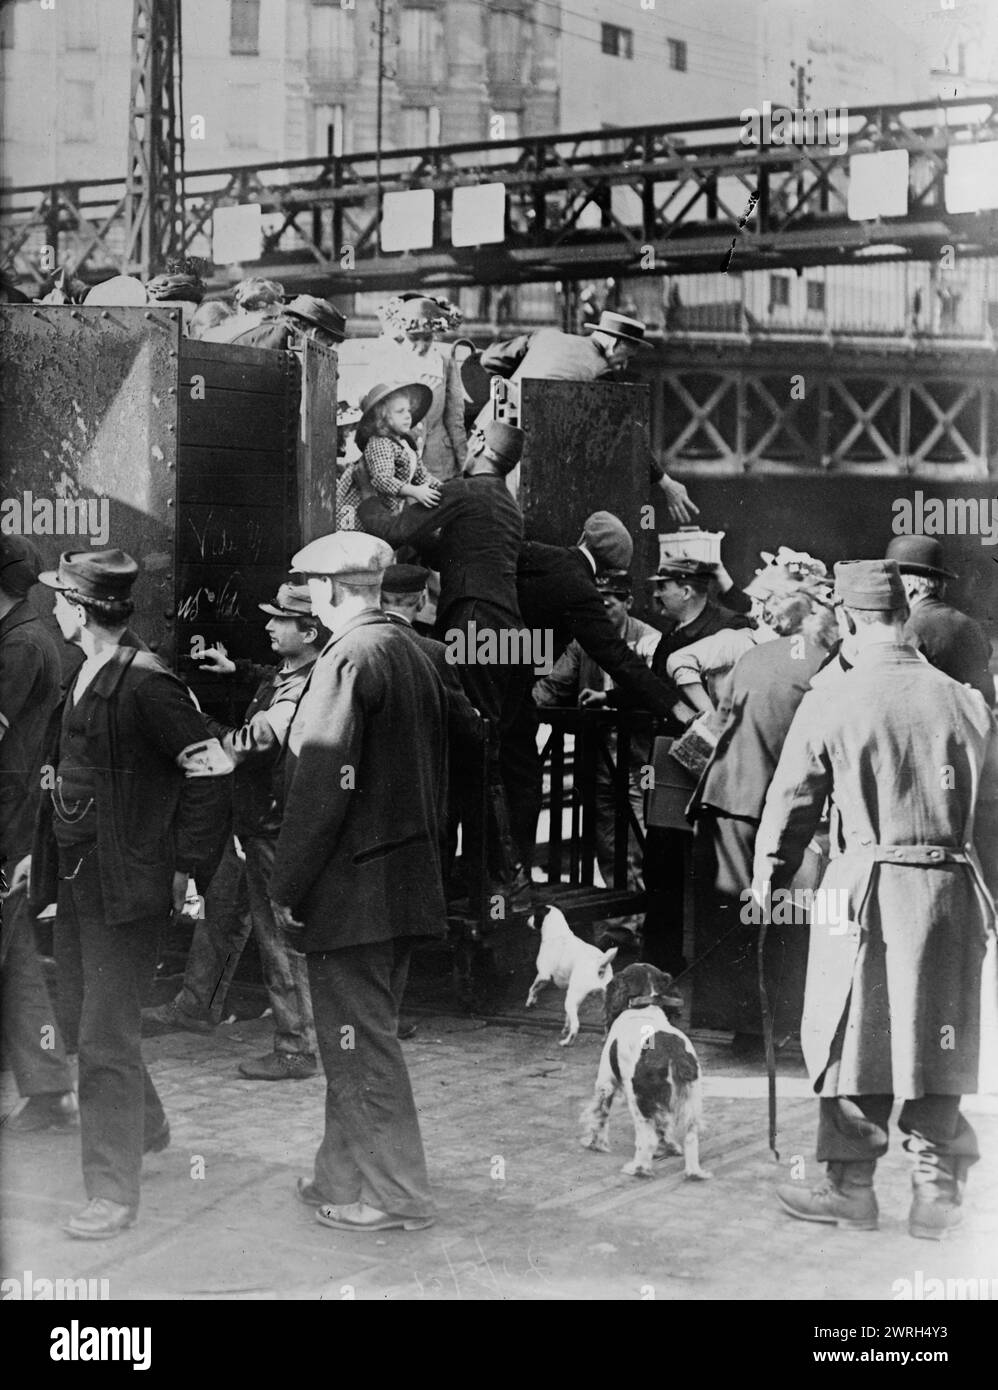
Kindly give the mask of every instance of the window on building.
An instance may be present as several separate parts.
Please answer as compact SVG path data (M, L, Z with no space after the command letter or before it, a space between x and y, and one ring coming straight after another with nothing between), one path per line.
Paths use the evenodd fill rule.
M443 47L443 22L439 9L426 7L405 7L399 17L399 76L402 81L410 83L438 84L444 80Z
M231 0L230 19L230 54L255 55L259 53L259 34L260 0Z
M494 83L506 83L523 82L527 80L525 58L522 41L523 27L520 12L499 9L490 12L488 18L488 55L490 80Z
M686 41L669 38L667 40L670 68L677 71L687 71L687 45Z
M633 59L633 31L619 26L603 23L601 27L601 41L603 54Z
M261 98L259 84L230 83L228 88L225 114L227 143L232 148L255 150L259 148Z
M405 149L426 147L439 144L440 134L440 109L435 106L407 106L401 108L401 147Z
M0 6L0 49L10 49L14 47L15 16L17 6L12 3L5 3Z
M806 284L806 305L808 310L820 312L824 312L826 307L826 286L824 281L808 280Z
M73 4L63 10L61 21L66 50L95 50L97 46L97 23L96 0L74 0ZM13 9L14 5L3 7Z
M345 108L341 105L320 105L315 107L315 152L321 156L341 156L347 147Z
M63 124L63 139L68 142L92 142L96 137L95 102L95 82L86 80L67 79L60 83L59 109Z
M790 303L790 276L777 274L770 274L770 308L777 307L788 307Z
M351 80L356 73L355 40L356 29L355 10L344 10L338 0L328 3L323 0L313 0L310 18L309 71L313 80L324 81Z

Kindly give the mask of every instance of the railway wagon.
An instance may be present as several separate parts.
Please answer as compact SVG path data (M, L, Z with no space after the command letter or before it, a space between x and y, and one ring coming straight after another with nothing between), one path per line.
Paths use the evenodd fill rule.
M204 707L224 717L246 705L246 690L202 672L190 654L199 647L224 642L232 654L269 662L272 654L257 603L271 598L287 575L291 554L310 538L334 529L336 437L336 357L325 347L308 341L301 353L264 351L183 338L177 309L0 305L0 452L4 469L3 529L30 535L53 568L62 550L121 547L140 563L132 624L141 637L189 682ZM33 602L45 605L44 590L34 590Z

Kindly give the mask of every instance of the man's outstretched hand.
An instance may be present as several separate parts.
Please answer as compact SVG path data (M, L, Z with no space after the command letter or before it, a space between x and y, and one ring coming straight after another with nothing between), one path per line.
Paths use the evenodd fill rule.
M692 500L685 485L663 474L658 484L665 495L670 517L673 522L681 525L691 523L699 513L699 508Z

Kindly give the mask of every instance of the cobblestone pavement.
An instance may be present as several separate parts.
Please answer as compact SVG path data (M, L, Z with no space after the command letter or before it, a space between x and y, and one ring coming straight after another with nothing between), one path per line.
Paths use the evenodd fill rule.
M79 1243L61 1234L58 1224L83 1203L77 1136L50 1134L3 1142L4 1278L108 1278L111 1299L757 1299L892 1299L897 1280L998 1277L998 1098L968 1098L966 1106L986 1155L970 1176L965 1231L941 1245L911 1239L904 1228L909 1195L905 1154L896 1145L877 1175L883 1228L863 1235L792 1221L775 1208L771 1190L781 1174L767 1148L766 1089L762 1068L736 1065L717 1041L697 1041L706 1072L706 1134L701 1160L714 1176L709 1183L685 1183L679 1158L662 1160L652 1181L622 1175L632 1135L624 1106L611 1125L612 1153L594 1154L578 1145L578 1115L594 1080L601 1042L590 1003L587 1027L570 1050L557 1046L557 1001L529 1026L489 1025L466 1017L426 1016L406 1049L441 1219L430 1231L362 1236L323 1229L293 1195L296 1176L310 1174L323 1108L323 1079L278 1084L241 1080L236 1065L270 1047L269 1020L229 1024L210 1037L176 1034L145 1043L145 1052L172 1124L172 1147L146 1159L140 1217L137 1226L111 1242ZM783 1176L796 1155L813 1177L814 1105L799 1060L781 1060L779 1141ZM10 1075L3 1075L3 1114L17 1102Z

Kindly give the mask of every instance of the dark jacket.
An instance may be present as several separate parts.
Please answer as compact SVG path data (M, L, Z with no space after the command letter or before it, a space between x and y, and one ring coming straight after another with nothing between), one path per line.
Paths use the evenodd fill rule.
M366 500L357 510L358 520L365 530L384 539L394 547L412 544L426 562L441 573L441 591L437 606L438 624L441 631L456 603L468 599L486 602L506 616L511 627L521 626L517 597L517 559L523 539L523 517L503 478L486 474L451 479L443 485L438 506L429 509L417 503L394 517L377 497Z
M983 694L989 706L995 705L995 685L989 671L990 645L982 629L973 619L937 598L929 597L914 603L905 630L906 635L914 646L921 651L932 665L962 684L968 684Z
M553 631L555 661L572 639L617 682L616 702L647 709L665 718L678 698L673 686L666 686L627 645L610 622L589 561L579 549L528 542L521 549L518 571L518 593L524 625L529 629Z
M408 620L398 614L386 612L385 616L410 637L431 662L444 684L448 713L448 732L453 741L455 751L472 752L481 748L485 732L483 718L464 691L456 665L447 660L447 648L444 643L418 632Z
M232 830L239 837L262 836L275 839L280 829L284 793L286 732L314 662L314 658L290 672L283 673L277 668L259 668L264 673L240 727L233 728L207 716L207 724L235 764L232 788Z
M315 953L402 937L442 935L447 927L439 844L447 787L447 705L443 684L417 644L378 610L358 615L330 639L316 663L290 729L285 806L270 887L272 900L290 907L305 924L303 950Z
M705 637L711 636L724 629L739 629L751 626L747 617L720 605L712 599L708 599L702 612L688 624L682 627L675 626L665 631L652 659L652 672L668 685L675 698L681 698L681 691L667 675L667 660L675 652Z
M26 601L19 602L0 622L0 827L0 859L12 866L30 851L33 827L38 805L41 781L40 769L43 740L49 717L59 698L61 671L57 646L40 618Z
M716 747L692 802L695 809L707 806L730 816L760 820L765 799L795 712L810 687L810 681L829 656L826 649L800 636L788 636L755 647L740 658L727 678L718 707L718 716L725 721Z
M153 654L120 644L87 689L94 697L88 735L96 779L97 851L106 924L112 926L170 914L173 872L194 873L217 860L218 840L227 832L231 768L184 685ZM57 899L58 855L52 826L53 810L51 796L41 800L35 832L31 881L31 902L36 911ZM51 715L45 737L43 761L57 767L63 707L73 688L74 676ZM208 749L208 759L197 756L199 747Z

